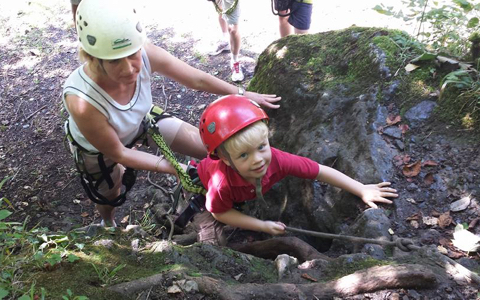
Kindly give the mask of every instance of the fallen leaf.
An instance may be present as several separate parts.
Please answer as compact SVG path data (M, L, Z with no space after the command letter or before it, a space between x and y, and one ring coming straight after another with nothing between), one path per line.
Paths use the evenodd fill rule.
M390 227L388 230L389 234L393 235L394 233L394 232Z
M418 221L414 220L412 220L411 222L410 220L410 224L415 228L418 229L419 227L419 225Z
M415 65L410 63L406 65L405 68L406 72L410 72L420 67L417 65Z
M417 202L412 198L407 198L406 201L413 204L417 204Z
M449 226L452 222L452 218L449 211L446 212L440 215L438 219L438 223L439 227L443 229Z
M422 219L423 223L428 226L434 226L438 225L438 218L428 216L424 216Z
M477 225L478 221L480 221L480 217L477 217L477 218L473 220L469 223L469 227L467 228L472 229Z
M406 124L400 124L399 127L402 133L403 134L404 134L409 130L409 126Z
M413 177L417 176L420 172L421 168L421 161L418 161L411 164L405 165L403 168L403 172L404 176L409 177Z
M406 218L407 221L415 220L419 220L420 219L420 215L417 213L416 213L411 216Z
M123 224L127 223L129 219L129 215L126 215L121 221L122 225Z
M431 160L426 160L428 161L424 161L422 164L422 166L436 166L439 164L437 163L436 162Z
M470 204L471 200L469 196L465 197L464 197L450 204L450 210L454 212L465 210Z
M397 166L401 166L409 162L411 158L410 157L407 153L406 155L398 155L394 156L394 164Z
M314 282L318 282L316 281L318 280L312 277L308 274L307 273L303 273L301 276L303 278Z
M448 250L444 247L440 245L436 247L438 248L437 249L440 253L445 255L448 254Z
M453 245L457 248L463 251L471 252L475 252L479 249L480 245L480 237L465 229L464 229L462 225L460 224L455 228L455 232L453 234L454 239L452 241Z
M175 294L183 292L182 291L177 285L173 285L171 286L167 289L167 293L171 294Z
M433 211L432 209L431 215L435 217L438 217L442 214L434 209Z
M80 215L84 218L85 218L89 216L88 212L84 212Z
M432 173L427 173L424 178L424 183L428 185L430 185L434 183L435 181L434 177Z
M439 239L439 244L445 247L449 247L451 243L449 239L443 237Z
M389 115L386 120L387 125L390 125L388 126L394 125L400 122L401 120L401 116L399 115L393 116L395 115Z

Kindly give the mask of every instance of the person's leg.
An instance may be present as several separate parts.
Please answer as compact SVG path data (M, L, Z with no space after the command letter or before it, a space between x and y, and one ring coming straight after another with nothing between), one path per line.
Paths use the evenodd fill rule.
M239 57L241 46L241 37L239 29L239 24L241 11L239 1L236 7L230 14L226 14L223 16L227 23L230 37L231 53L231 61L230 65L232 69L232 81L236 82L243 81L244 77L240 62ZM224 0L224 9L231 7L235 0Z
M76 14L78 6L81 1L82 0L70 0L71 4L71 7L73 16L74 26L76 26Z
M233 62L237 62L241 46L241 38L240 33L238 29L238 24L234 25L229 25L228 28L230 36L231 52L231 54Z
M163 119L157 122L160 132L173 151L177 152L200 159L207 157L207 152L204 146L199 133L198 128L177 118L171 117Z
M210 212L204 211L195 215L193 220L193 224L197 233L197 241L199 242L221 246L225 246L227 241L224 235L224 224L218 221L214 218Z
M118 164L117 163L110 174L113 184L113 188L110 188L105 180L97 187L97 192L108 200L111 201L120 195L122 184L122 179L125 169L122 165ZM116 225L114 218L115 216L115 206L95 204L96 208L102 219L102 225L109 227L115 227ZM86 154L83 152L77 155L81 155L83 163L83 169L90 174L94 174L94 176L100 176L101 172L98 162L98 156ZM105 164L107 167L113 165L114 161L104 158ZM95 185L96 181L92 184Z
M293 31L293 26L290 25L288 21L289 21L289 16L280 16L280 15L284 15L288 13L290 11L288 10L286 11L279 11L279 31L281 37L284 37L293 34L294 30Z
M296 34L308 34L311 23L311 17L313 9L313 5L308 3L304 3L294 2L292 5L292 12L288 20L289 24L293 26Z

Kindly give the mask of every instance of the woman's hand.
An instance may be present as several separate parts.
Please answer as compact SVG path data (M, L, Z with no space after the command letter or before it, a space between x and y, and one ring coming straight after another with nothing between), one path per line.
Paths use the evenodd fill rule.
M285 234L285 230L286 226L284 223L271 221L264 221L263 228L263 232L273 235L278 235Z
M388 187L392 184L389 182L380 182L382 183L375 184L365 185L361 191L361 198L366 204L372 208L378 208L375 202L391 204L393 202L384 197L398 197L397 191L395 189Z
M267 108L276 109L280 107L280 105L276 104L275 103L281 100L281 97L277 97L276 95L270 94L261 94L254 92L247 92L249 91L245 92L245 97L249 98L257 103L261 106Z

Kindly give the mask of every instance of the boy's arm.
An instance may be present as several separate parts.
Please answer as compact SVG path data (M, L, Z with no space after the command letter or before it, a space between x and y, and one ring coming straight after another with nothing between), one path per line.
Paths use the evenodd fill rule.
M244 214L234 209L231 209L223 213L212 213L213 217L217 220L225 224L235 227L237 227L248 230L259 231L271 234L273 235L284 234L286 225L280 222L267 221L263 221L253 217Z
M393 202L384 197L398 197L397 191L389 187L391 182L382 182L377 184L365 185L334 169L320 164L320 169L316 179L340 188L349 192L359 197L368 205L373 208L377 208L376 202L386 203L390 204Z

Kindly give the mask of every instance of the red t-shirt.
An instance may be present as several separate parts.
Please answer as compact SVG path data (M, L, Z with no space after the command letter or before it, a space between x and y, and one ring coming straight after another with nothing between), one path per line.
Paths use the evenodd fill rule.
M198 165L198 171L199 177L203 185L207 188L206 203L206 209L213 213L222 213L231 209L235 203L256 199L255 186L244 179L235 171L220 160L214 160L210 158L205 158ZM271 163L262 179L262 194L265 194L276 183L288 175L308 179L315 179L319 172L319 164L307 158L294 155L271 147L272 155Z

